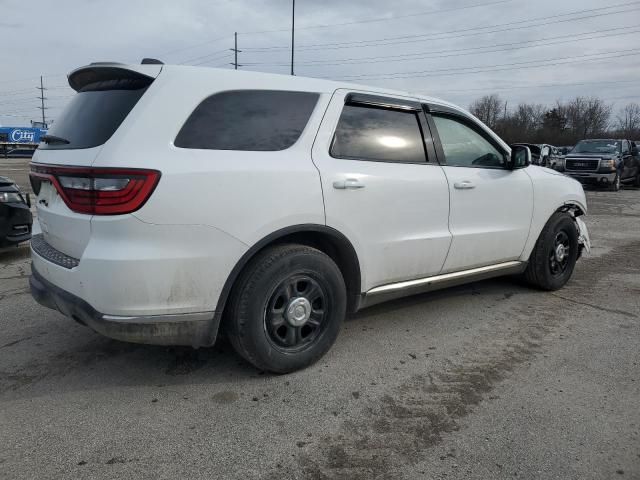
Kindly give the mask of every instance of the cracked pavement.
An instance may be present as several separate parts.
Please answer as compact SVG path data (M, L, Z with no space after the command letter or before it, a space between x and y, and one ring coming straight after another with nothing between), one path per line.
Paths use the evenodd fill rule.
M190 478L509 479L569 479L640 478L640 190L626 189L620 192L588 191L590 214L586 219L593 242L592 254L579 262L571 283L557 293L538 292L508 278L487 281L401 300L366 309L348 320L334 348L316 366L290 375L274 376L260 372L241 361L223 341L211 349L193 350L127 344L103 338L84 327L36 304L28 293L29 258L26 247L0 253L0 477L4 479L44 478Z

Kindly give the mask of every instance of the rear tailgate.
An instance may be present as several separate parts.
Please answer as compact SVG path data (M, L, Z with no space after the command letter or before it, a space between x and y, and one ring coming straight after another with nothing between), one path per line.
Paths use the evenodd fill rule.
M161 70L161 65L126 66L119 64L92 64L69 73L69 84L78 92L64 109L49 131L49 141L41 144L32 158L32 186L37 196L36 203L38 221L45 241L55 249L79 260L90 238L92 214L73 210L55 186L55 176L37 173L59 166L91 167L95 162L103 146L113 135Z

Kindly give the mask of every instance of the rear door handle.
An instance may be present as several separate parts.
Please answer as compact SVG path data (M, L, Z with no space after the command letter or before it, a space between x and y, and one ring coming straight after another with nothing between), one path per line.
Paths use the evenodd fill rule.
M333 188L338 189L360 189L366 186L357 179L349 178L341 181L333 181Z
M471 189L475 188L475 185L470 181L461 181L463 182L458 182L454 183L454 188L459 189Z

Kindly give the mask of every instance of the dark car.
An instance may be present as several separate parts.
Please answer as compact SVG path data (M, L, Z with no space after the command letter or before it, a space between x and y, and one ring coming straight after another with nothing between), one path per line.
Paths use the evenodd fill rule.
M22 242L30 240L33 219L30 208L30 199L28 194L24 195L19 189L13 181L5 177L0 176L0 247L6 247L16 245Z
M566 155L563 163L564 172L584 184L605 186L614 191L619 190L621 183L631 183L640 187L640 157L638 153L638 149L634 143L625 139L589 139L578 142L572 151Z

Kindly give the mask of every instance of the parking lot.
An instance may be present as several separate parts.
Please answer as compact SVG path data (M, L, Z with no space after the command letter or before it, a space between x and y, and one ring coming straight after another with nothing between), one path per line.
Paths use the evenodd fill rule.
M499 279L417 296L364 310L348 320L334 348L313 367L284 377L265 374L244 363L223 340L211 349L172 348L127 344L105 338L34 302L28 292L29 258L26 246L0 253L0 478L350 478L581 479L640 478L640 190L626 189L619 192L588 191L590 213L586 219L592 238L592 254L579 261L574 276L566 288L552 293L531 290L514 279ZM22 188L28 188L27 161L0 159L0 174L14 178Z

